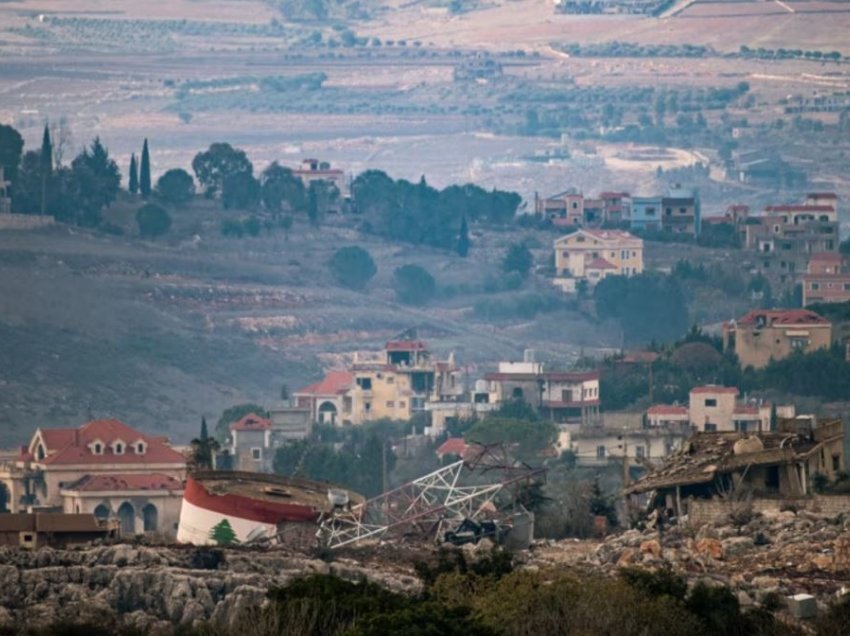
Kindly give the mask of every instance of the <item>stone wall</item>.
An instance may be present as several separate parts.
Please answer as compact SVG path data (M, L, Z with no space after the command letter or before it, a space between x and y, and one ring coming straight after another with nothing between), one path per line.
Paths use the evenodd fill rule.
M52 216L42 216L18 214L0 214L0 231L5 230L30 230L53 226L55 222Z
M798 510L804 509L831 515L837 515L841 513L850 513L850 495L816 495L811 497L793 498L753 498L751 502L753 511L761 513L770 511L777 512L792 505ZM688 502L688 523L695 527L720 521L725 522L736 504L722 499L693 499Z

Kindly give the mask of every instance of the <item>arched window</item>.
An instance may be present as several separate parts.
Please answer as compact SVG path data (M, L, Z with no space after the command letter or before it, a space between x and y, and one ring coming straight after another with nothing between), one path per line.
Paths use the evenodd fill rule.
M44 447L40 442L36 450L36 459L39 460L43 460L46 456L46 452Z
M143 524L144 532L152 532L157 530L158 526L158 512L156 507L152 503L148 503L142 508Z
M104 520L108 518L110 514L109 508L104 504L100 504L94 509L93 513L96 518Z
M135 534L135 510L132 504L128 502L125 502L118 508L117 515L120 521L120 527L122 536L130 536Z

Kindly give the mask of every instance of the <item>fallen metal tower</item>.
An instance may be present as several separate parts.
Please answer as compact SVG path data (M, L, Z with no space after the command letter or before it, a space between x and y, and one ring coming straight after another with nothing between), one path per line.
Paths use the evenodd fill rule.
M440 536L445 529L446 524L455 524L465 519L478 519L485 515L499 516L494 501L498 495L506 494L512 502L516 500L519 487L543 475L546 469L531 467L511 461L502 446L484 446L473 449L469 458L456 462L350 508L337 509L320 522L319 537L324 546L334 549L368 539L380 539L388 535L422 540ZM499 480L482 484L465 483L496 473Z

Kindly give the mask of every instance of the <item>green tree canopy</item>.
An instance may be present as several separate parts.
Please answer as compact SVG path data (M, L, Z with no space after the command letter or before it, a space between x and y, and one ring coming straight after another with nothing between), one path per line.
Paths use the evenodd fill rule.
M227 175L224 180L222 195L222 202L225 209L233 209L248 210L255 209L258 205L260 201L261 191L259 182L248 172L239 172Z
M8 125L0 124L0 164L3 168L5 178L14 184L19 164L20 164L24 145L23 139L19 132L13 127Z
M404 303L414 305L423 305L432 299L436 293L436 282L432 275L422 267L412 264L407 264L395 269L393 280L393 287L399 300Z
M261 176L262 200L266 209L274 213L280 212L285 204L291 211L298 212L306 210L306 197L304 184L301 179L294 175L291 169L280 166L277 162L273 162L263 172Z
M265 408L254 403L244 403L230 407L223 412L218 421L215 428L215 435L218 440L223 442L227 440L230 434L229 428L230 424L236 422L246 415L251 414L256 414L264 417L268 416Z
M120 183L120 174L117 164L109 156L108 151L96 136L89 148L84 149L72 162L71 169L72 188L75 194L77 208L76 221L79 225L93 227L100 223L102 209L113 202L118 194Z
M594 290L597 315L603 319L613 319L619 322L626 344L643 344L653 341L665 342L677 339L686 332L690 323L684 294L677 280L673 277L652 273L643 273L633 277L608 276L597 284Z
M199 184L203 187L206 195L211 197L221 193L226 178L233 175L244 173L251 175L253 171L253 165L248 159L244 151L233 148L229 143L213 143L207 150L199 153L193 159L192 166Z
M152 184L151 179L151 171L149 150L147 137L144 140L141 158L139 181L139 190L144 198L148 198L151 193L151 188Z
M338 249L330 260L330 270L336 280L342 285L351 289L362 290L374 276L377 272L377 268L369 252L358 246L349 246Z
M138 177L138 167L134 152L131 156L131 159L129 167L128 186L128 191L132 194L137 194L139 186Z
M530 271L533 264L533 257L528 247L521 243L512 243L503 259L502 268L505 273L516 272L520 274L523 278L527 276Z
M136 214L136 219L140 235L145 238L155 238L168 232L171 226L171 219L168 213L164 208L152 203L147 203L139 208Z
M165 201L174 205L182 205L188 202L194 197L195 187L191 174L180 168L167 170L157 181L156 188L157 195Z
M516 453L518 457L529 458L536 457L543 451L552 447L557 439L557 429L553 423L543 420L539 420L531 422L526 420L497 417L488 417L476 423L465 435L467 441L481 444L502 443L516 445Z

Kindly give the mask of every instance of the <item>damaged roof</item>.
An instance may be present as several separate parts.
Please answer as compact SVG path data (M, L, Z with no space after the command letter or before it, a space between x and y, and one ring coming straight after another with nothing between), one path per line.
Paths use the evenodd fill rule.
M807 435L784 432L771 432L752 435L736 432L700 432L694 434L684 445L682 449L670 456L662 466L639 479L626 489L626 494L641 493L664 488L713 482L717 476L754 465L769 465L790 462L807 455L822 443Z

